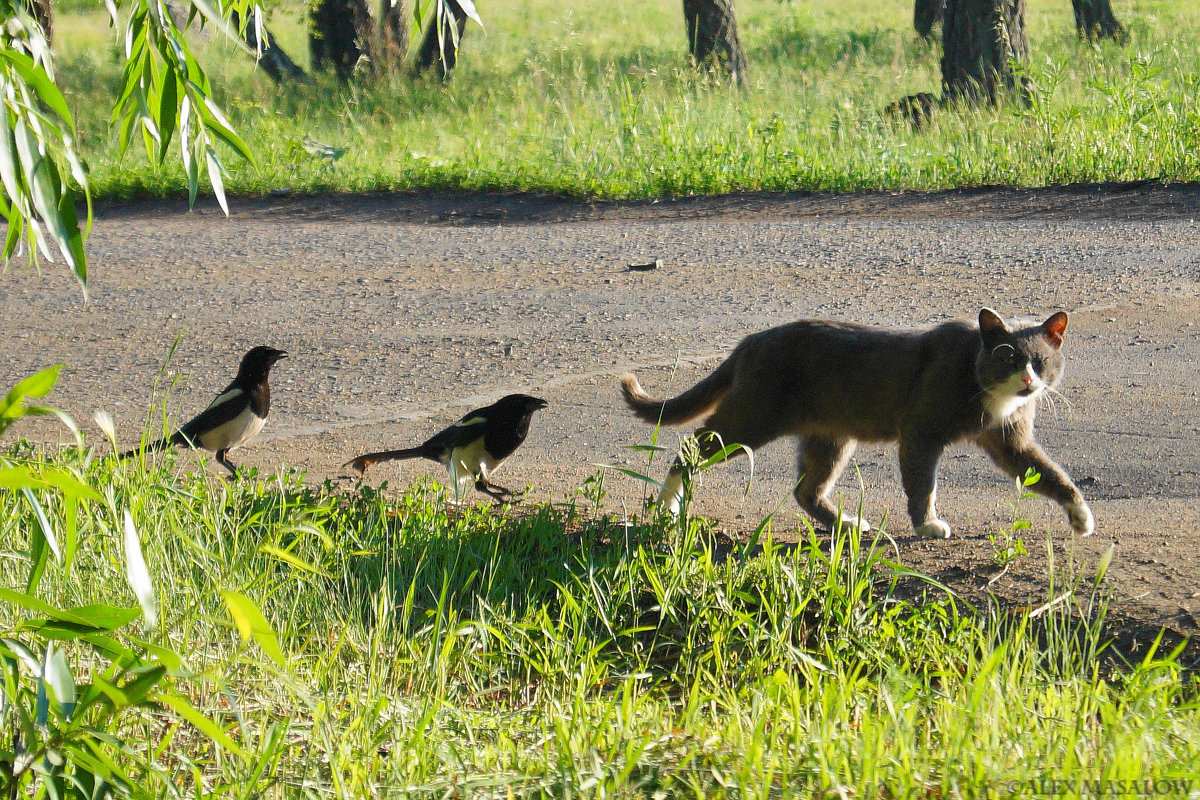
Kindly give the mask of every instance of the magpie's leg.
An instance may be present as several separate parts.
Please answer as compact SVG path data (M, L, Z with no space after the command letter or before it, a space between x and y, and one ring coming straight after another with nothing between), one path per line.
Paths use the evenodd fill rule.
M475 483L475 489L492 497L499 503L512 501L516 495L512 490L490 483L482 477L478 477Z
M237 479L237 466L230 461L227 457L228 449L222 449L215 452L215 459L230 472L229 480Z

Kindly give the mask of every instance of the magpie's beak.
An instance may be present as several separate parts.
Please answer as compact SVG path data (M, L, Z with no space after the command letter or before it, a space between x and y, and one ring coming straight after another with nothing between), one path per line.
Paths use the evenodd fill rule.
M542 399L537 399L534 407L536 411L537 410L543 409L548 407L548 402Z
M272 352L273 360L276 361L284 359L288 357L287 351L280 350L276 350Z

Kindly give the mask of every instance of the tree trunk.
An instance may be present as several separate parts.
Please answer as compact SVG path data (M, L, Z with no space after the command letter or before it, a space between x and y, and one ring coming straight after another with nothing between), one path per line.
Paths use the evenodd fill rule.
M1072 0L1076 25L1080 36L1090 41L1102 38L1110 38L1124 45L1129 39L1127 32L1115 17L1109 0Z
M947 0L943 26L943 56L941 62L944 100L950 102L962 100L972 103L995 103L1002 96L1017 88L1018 80L1009 62L1027 63L1029 50L1025 22L1025 0Z
M260 26L264 40L257 62L258 66L277 84L282 84L290 81L307 83L311 80L307 73L291 59L285 51L277 45L275 38L269 32L264 23ZM247 24L244 36L246 44L258 54L259 48L259 30L252 18ZM232 12L231 21L233 25L240 26L238 13Z
M429 23L414 62L414 69L418 72L424 72L439 66L442 79L449 80L456 64L457 51L465 31L468 17L459 4L453 0L443 0L434 19Z
M408 30L404 16L404 0L380 0L377 28L377 44L372 48L375 52L376 66L378 70L395 69L401 65L408 48Z
M945 7L945 0L915 0L914 9L914 27L917 33L924 39L931 39L934 25L942 23Z
M47 42L53 43L53 12L51 0L27 0L26 8L40 27Z
M739 38L733 0L683 0L686 27L690 54L695 64L708 69L718 67L728 72L738 85L744 82L748 62Z
M371 19L365 0L316 0L311 8L309 39L313 70L319 70L331 65L341 80L348 80L362 56L370 57Z

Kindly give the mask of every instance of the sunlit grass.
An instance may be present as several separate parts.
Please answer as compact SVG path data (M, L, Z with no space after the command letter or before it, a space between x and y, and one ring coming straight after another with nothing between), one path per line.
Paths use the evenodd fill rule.
M1115 8L1134 36L1129 47L1082 44L1075 35L1068 2L1030 2L1031 72L1040 102L994 109L943 112L920 134L883 118L882 108L905 94L939 90L939 46L922 44L910 30L910 4L870 0L825 4L757 0L737 5L752 69L747 90L736 92L688 68L678 3L660 0L636 5L534 2L482 8L487 30L470 29L459 69L450 85L414 80L403 73L342 88L325 77L315 86L280 90L253 72L244 54L210 36L198 41L232 116L258 156L256 168L232 162L227 187L239 192L456 188L555 191L584 196L625 197L759 190L891 188L1144 179L1187 180L1200 175L1200 52L1188 45L1200 31L1200 6L1180 0L1117 0ZM118 59L102 12L60 14L62 74L79 116L97 190L103 196L180 193L184 180L176 163L159 171L136 152L118 160L107 120ZM285 4L269 20L294 58L307 60L301 9ZM337 161L314 154L306 139L346 149Z
M626 522L597 513L589 499L603 491L596 481L568 502L508 511L447 505L445 491L429 483L394 489L305 487L296 476L246 476L238 482L180 472L172 455L156 455L152 463L95 461L69 450L55 458L95 487L106 502L85 505L79 519L80 551L69 577L52 562L38 594L62 608L94 602L135 605L122 573L116 518L127 508L135 519L158 598L160 627L141 634L183 654L194 673L192 698L265 767L261 773L179 730L161 758L184 788L232 786L244 797L386 797L450 795L776 797L782 795L920 797L1012 796L1007 787L1032 780L1181 779L1200 758L1200 719L1195 684L1167 652L1150 652L1129 664L1102 649L1103 594L1096 575L1065 576L1078 601L1018 614L951 601L939 587L906 577L901 593L889 543L848 532L805 536L797 548L774 544L768 526L761 551L719 539L704 522L640 516ZM17 493L0 493L0 582L21 586L26 566L22 555L37 521ZM242 641L220 598L220 590L237 590L259 606L277 635L282 659L274 662L254 639ZM158 743L151 714L145 732L126 731L135 749ZM61 512L52 491L41 498L52 520ZM15 611L2 610L4 630L14 629Z

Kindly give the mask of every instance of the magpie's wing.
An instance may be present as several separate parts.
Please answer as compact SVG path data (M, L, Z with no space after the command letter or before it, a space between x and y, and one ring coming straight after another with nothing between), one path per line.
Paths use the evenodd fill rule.
M434 457L439 453L465 446L479 439L485 435L489 422L488 418L477 412L471 412L455 423L432 437L422 445L422 449Z
M171 437L171 441L176 444L195 443L199 437L233 419L245 410L250 401L249 396L240 388L231 384L202 412L184 425Z

